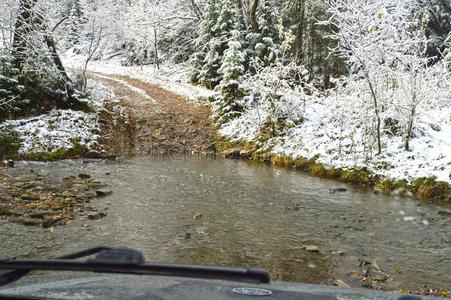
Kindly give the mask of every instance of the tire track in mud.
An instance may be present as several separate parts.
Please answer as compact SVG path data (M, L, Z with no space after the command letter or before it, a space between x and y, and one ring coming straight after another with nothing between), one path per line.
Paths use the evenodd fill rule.
M107 152L118 154L165 153L185 153L189 152L210 153L215 151L214 142L217 133L210 119L211 112L208 107L193 103L180 96L166 90L156 85L150 84L138 79L120 75L111 75L92 72L89 77L94 80L100 82L112 90L115 96L115 102L110 101L105 104L106 112L101 113L100 120L102 131L102 142Z

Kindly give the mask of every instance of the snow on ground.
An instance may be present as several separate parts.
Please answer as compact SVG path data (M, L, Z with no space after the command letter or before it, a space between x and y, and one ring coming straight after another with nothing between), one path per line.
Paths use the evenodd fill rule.
M361 134L359 129L353 131L354 126L341 126L337 114L341 108L333 100L326 98L319 100L313 100L305 106L304 114L305 118L304 122L288 130L284 136L271 139L267 143L266 148L274 153L296 158L302 157L309 158L319 155L318 162L322 163L328 167L353 168L367 167L375 173L388 178L412 180L421 177L436 176L438 180L451 182L451 100L445 108L431 110L418 119L415 126L416 137L412 139L410 151L404 151L402 137L384 137L382 141L385 146L382 154L378 157L375 152L370 158L366 155L360 138ZM249 112L221 129L222 134L233 139L240 139L253 140L258 129L251 120L255 119L255 112ZM346 119L353 119L352 113Z
M100 128L98 121L98 112L103 106L103 100L114 97L109 90L104 86L94 82L89 82L87 87L91 90L92 96L88 102L91 107L95 109L95 112L87 113L79 111L67 110L59 110L55 109L46 114L30 118L7 121L3 123L0 127L11 127L17 132L21 145L19 153L23 154L45 152L53 152L62 148L67 149L73 148L75 144L83 145L90 150L98 149L99 145L98 143Z
M415 127L417 133L411 142L411 151L404 151L402 137L383 137L384 151L382 155L378 156L374 154L369 158L365 153L363 143L358 138L361 134L360 129L345 129L355 127L348 124L353 117L352 107L341 107L331 98L317 98L311 97L303 108L299 107L304 117L304 122L288 130L285 135L269 140L264 147L274 153L296 158L300 157L309 158L319 155L318 161L331 168L338 167L344 168L367 167L375 173L389 178L410 180L420 177L436 176L439 180L451 182L451 100L444 101L445 105L422 113ZM159 71L153 65L145 66L121 66L119 57L108 61L97 61L90 63L88 70L107 74L128 75L152 84L156 84L166 89L192 100L213 96L215 93L202 87L194 86L188 82L188 65L162 65ZM220 133L225 137L235 140L243 140L252 141L259 134L259 126L264 118L265 113L256 108L252 108L239 117L222 126ZM68 66L73 69L78 69L81 63L80 57L73 55L67 55L65 59ZM347 111L347 124L342 125L337 114L341 111Z
M53 152L61 148L69 149L73 147L75 141L89 149L94 149L97 145L99 129L96 118L96 114L87 114L82 112L69 110L53 110L46 114L32 118L12 121L8 121L5 125L13 126L18 134L21 141L21 147L19 150L20 154L43 152Z

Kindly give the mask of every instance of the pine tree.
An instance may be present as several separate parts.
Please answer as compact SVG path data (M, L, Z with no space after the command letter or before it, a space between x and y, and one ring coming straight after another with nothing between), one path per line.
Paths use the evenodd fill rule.
M201 27L201 33L194 43L195 52L192 57L192 61L193 69L191 75L191 81L194 83L201 83L202 79L201 73L204 65L204 61L211 47L210 43L216 36L216 32L212 29L216 27L217 19L218 21L219 11L218 4L216 0L209 0L208 11L207 17L203 21Z
M231 31L232 37L228 44L228 48L224 53L224 58L221 66L218 72L222 76L222 80L220 84L217 88L221 95L217 98L217 108L216 113L219 117L218 121L221 122L234 117L243 109L239 102L240 99L245 95L241 83L242 77L245 71L244 62L245 64L245 55L243 52L241 40L241 32L237 30Z
M242 30L243 26L243 20L239 9L238 0L221 0L219 3L212 1L209 8L208 21L204 24L206 34L199 39L205 46L195 55L195 69L198 73L194 73L194 80L210 88L216 87L221 81L222 77L219 71L223 61L224 53L228 47L228 43L231 37L232 30ZM204 39L209 35L209 40Z
M25 99L21 99L21 95L24 89L23 85L19 84L19 71L14 65L12 56L2 51L0 54L0 119L3 119L7 113L16 108L22 103L26 103Z
M439 60L444 52L451 47L451 41L447 40L451 33L451 2L447 0L420 0L420 5L426 13L425 16L427 28L426 34L429 39L427 54L429 57L433 57Z
M250 48L251 55L258 58L267 63L270 63L274 59L277 49L279 48L280 42L278 26L278 18L276 14L276 8L272 0L264 0L258 12L258 32L250 33L248 37L251 43Z
M77 0L76 2L74 2L70 10L69 14L66 28L68 33L66 46L67 48L71 48L72 47L78 43L80 38L83 20L82 19L82 15L80 7Z

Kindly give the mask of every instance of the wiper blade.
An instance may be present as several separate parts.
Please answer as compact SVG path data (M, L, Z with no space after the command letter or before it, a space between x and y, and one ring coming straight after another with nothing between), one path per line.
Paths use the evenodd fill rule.
M33 269L16 269L8 268L2 272L1 271L4 268L0 267L0 287L1 286L14 282L27 275ZM99 246L101 247L96 247L88 249L78 252L63 256L56 258L57 259L76 259L86 257L100 252L106 250L113 250L109 247L105 247ZM12 259L7 260L0 260L2 262L12 261Z
M0 269L14 270L3 274L0 273L0 286L16 281L28 273L33 270L64 271L85 271L107 273L114 273L144 275L175 276L179 277L202 278L250 282L263 283L270 283L270 278L269 274L266 270L258 268L251 268L247 269L239 268L219 267L194 265L152 263L146 263L141 253L135 250L122 248L116 248L98 247L55 259L49 260L0 260ZM95 258L84 261L79 261L73 260L80 258L89 256L98 253Z

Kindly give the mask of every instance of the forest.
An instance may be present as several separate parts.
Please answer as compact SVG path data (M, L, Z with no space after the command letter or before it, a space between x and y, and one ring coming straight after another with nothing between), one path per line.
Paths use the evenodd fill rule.
M182 276L197 276L192 264L266 268L271 275L276 297L297 297L291 292L308 288L315 293L355 298L396 299L403 293L447 297L451 292L451 0L0 0L0 258L77 257L97 253L87 249L101 245L136 249L120 262L119 252L101 252L88 262L96 272L102 265L109 271L131 271L143 275L143 289L138 289L139 281L131 277L127 289L120 275L114 281L79 276L69 283L70 289L55 290L70 276L66 273L50 284L41 284L54 273L32 271L27 280L34 297L97 298L102 294L117 297L144 297L154 283L162 290L161 299L183 297L201 290L235 296L220 280L208 285L190 279L186 290L178 279L144 278L142 254L150 261L191 265ZM27 286L2 286L30 272L26 263L20 270L9 270L15 259L0 260L0 293L25 293ZM235 279L262 274L260 270L241 270L225 279ZM64 260L55 269L71 265L80 271L80 259L71 264ZM210 278L225 272L201 267ZM155 275L170 275L157 263ZM66 255L78 251L84 255ZM34 260L30 266L42 266ZM172 271L180 272L180 264Z
M0 27L2 34L0 58L0 90L1 150L5 157L12 153L49 152L78 147L91 149L98 147L99 131L97 112L103 107L95 101L100 87L88 79L92 71L128 72L148 79L164 77L169 90L190 98L200 98L211 107L211 119L221 136L234 143L251 144L254 159L270 156L295 160L299 158L313 159L321 165L320 174L332 168L365 169L387 178L412 180L427 177L451 183L451 72L451 4L446 0L406 0L395 2L388 0L181 0L177 1L141 0L4 0L0 5Z

